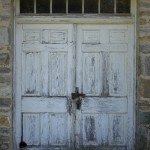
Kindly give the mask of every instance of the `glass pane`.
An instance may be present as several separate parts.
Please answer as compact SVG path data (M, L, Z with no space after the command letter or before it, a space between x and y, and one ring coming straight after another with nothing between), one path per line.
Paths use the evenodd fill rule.
M114 0L101 0L100 3L100 7L101 13L114 13Z
M68 0L68 12L71 13L82 13L82 0Z
M84 0L84 12L87 13L98 13L98 0Z
M53 4L52 11L54 13L66 13L66 0L53 0Z
M117 13L130 13L130 0L117 0L116 5L117 3Z
M50 13L50 0L36 0L36 13Z
M20 0L20 13L34 13L34 0Z

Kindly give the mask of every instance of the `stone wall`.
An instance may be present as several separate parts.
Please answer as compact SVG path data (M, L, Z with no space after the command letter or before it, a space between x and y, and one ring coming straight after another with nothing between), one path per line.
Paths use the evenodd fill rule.
M146 149L150 150L150 131L148 127L148 126L150 123L150 113L150 0L139 0L138 3L138 10L139 8L138 15L139 16L138 23L139 47L137 63L138 63L137 72L138 70L137 77L137 122L136 121L137 126L136 139L137 139L136 148L138 150L142 150Z
M12 10L12 4L11 0L0 0L0 150L12 150L12 106L11 108L12 100L12 55L13 57L12 48L13 39L12 36L13 26L12 19L13 21Z

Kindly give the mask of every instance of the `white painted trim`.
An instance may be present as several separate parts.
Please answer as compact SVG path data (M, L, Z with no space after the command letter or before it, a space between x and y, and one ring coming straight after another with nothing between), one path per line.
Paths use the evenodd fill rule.
M134 90L130 92L129 94L128 92L128 113L129 119L128 117L128 122L133 122L132 126L129 126L132 124L128 123L128 134L129 134L127 142L128 142L128 148L127 148L128 150L133 149L134 145L134 130L135 126L134 125L134 110L135 112L134 107L134 91L135 86L134 81L134 59L135 55L134 54L134 48L135 50L134 41L135 41L132 36L133 34L134 36L134 25L128 25L129 31L129 38L130 44L128 46L128 51L129 49L128 54L128 81L129 81L128 85L128 89L132 89ZM129 136L132 135L131 137ZM130 50L131 48L131 52ZM132 134L131 132L132 130Z
M20 4L20 0L14 0L15 6L14 5L15 15L14 13L15 16L20 14L20 8L19 10Z
M61 23L66 24L75 24L73 23L82 24L88 24L86 23L91 24L123 24L134 23L134 17L124 16L125 17L121 16L117 16L113 17L107 16L103 16L99 18L99 17L88 18L88 16L84 17L75 18L67 17L69 18L61 16L57 17L43 16L45 17L41 16L31 16L33 17L25 16L20 16L16 18L16 23L19 24L63 24Z
M16 111L16 85L15 87L16 83L16 66L15 68L16 64L15 66L16 62L16 23L15 19L16 9L17 2L15 0L11 3L13 3L13 8L14 12L13 13L14 17L13 24L14 26L13 30L14 28L13 32L14 30L13 37L13 42L14 40L13 47L14 48L13 55L13 63L12 61L13 67L13 71L12 75L13 75L12 81L13 85L13 101L12 105L13 104L12 108L13 112L13 118L12 116L13 120L12 125L13 125L13 129L12 133L13 141L12 140L13 145L12 146L14 150L17 149L16 146L16 139L15 141L16 137L16 129L17 131L16 126L16 122L17 118Z
M15 71L14 75L15 74L14 80L15 84L14 82L15 87L14 90L15 95L15 99L14 114L15 114L14 117L15 115L14 120L14 125L15 123L14 127L15 133L14 138L15 136L14 142L15 140L14 148L16 148L16 150L19 145L15 145L20 142L21 138L22 137L17 137L17 136L22 134L19 133L21 133L21 108L17 106L21 106L21 100L20 102L21 96L21 89L17 87L20 84L22 84L17 82L21 82L21 77L19 71L22 68L20 68L21 66L19 62L20 62L20 60L15 58L20 58L20 54L18 50L19 49L21 48L17 48L17 44L16 46L17 41L21 40L19 36L18 38L16 35L15 40L15 57L14 55L15 60L14 65ZM19 28L22 28L22 26L20 25L17 26L16 24L16 27L19 31ZM15 28L15 35L16 33L17 35L16 31L17 32ZM20 125L20 126L16 126L19 125ZM21 29L20 30L21 32Z

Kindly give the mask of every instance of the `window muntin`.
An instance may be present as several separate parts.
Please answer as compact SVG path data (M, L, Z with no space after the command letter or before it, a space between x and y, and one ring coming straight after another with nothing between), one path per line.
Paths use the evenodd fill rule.
M97 15L102 14L111 14L115 15L120 14L130 14L131 10L130 11L131 0L20 0L20 14L27 14L25 15L32 14L36 15L41 14L48 14L52 15L59 14L97 14Z

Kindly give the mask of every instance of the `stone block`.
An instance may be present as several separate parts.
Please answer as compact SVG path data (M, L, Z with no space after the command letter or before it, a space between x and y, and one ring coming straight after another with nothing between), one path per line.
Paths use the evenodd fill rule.
M148 23L147 19L145 18L141 18L139 19L140 23L139 21L140 25L144 25Z
M150 52L150 29L148 28L144 28L146 29L140 29L139 32L139 42L140 44L139 43L140 50L141 52L148 53Z
M0 150L9 150L9 143L3 143L1 144L0 145Z
M9 139L10 141L9 136L3 136L5 135L1 136L0 137L0 144L5 143L9 143ZM1 150L1 149L0 148L0 150Z
M146 1L142 0L141 2L140 0L140 11L141 9L141 8L145 8L145 9L150 7L150 1Z
M139 45L139 49L141 52L148 53L150 52L150 43L144 43L146 44L141 44Z
M141 38L145 37L149 37L150 35L150 29L140 29L139 32L139 37Z
M6 107L10 107L11 105L11 99L9 98L0 98L0 108Z
M0 28L0 45L8 45L9 43L9 37L8 28L4 27Z
M0 83L0 97L3 98L11 98L11 84L7 83Z
M148 124L149 122L150 112L138 112L137 115L137 124Z
M0 67L0 73L5 73L3 74L7 73L11 73L9 72L11 71L10 68L6 67Z
M147 11L142 11L140 12L140 16L150 16L150 11L149 10Z
M0 136L9 136L10 134L10 128L2 127L0 127Z
M145 112L150 112L150 99L145 99L141 98L138 102L138 107L140 111Z
M148 134L148 130L145 126L141 125L139 125L138 127L137 125L136 136L136 148L134 149L139 150L145 150L147 147Z
M5 52L10 53L11 49L10 46L0 46L0 53L7 53Z
M10 127L10 120L8 116L0 116L0 126Z
M0 114L2 115L4 115L7 116L5 115L9 116L11 111L11 108L9 107L0 107Z
M11 1L9 0L0 0L0 16L9 16L11 15L10 11L11 13Z
M149 76L150 76L150 55L148 55L142 54L141 57L141 71L142 75ZM149 92L150 92L150 91L149 90Z
M139 38L140 43L143 43L141 44L146 43L144 44L148 43L149 43L150 39L150 35L146 35Z
M11 76L9 75L0 75L0 83L11 83Z
M146 98L150 98L150 79L143 79L143 77L140 81L140 97Z
M150 112L142 112L138 111L137 114L136 122L137 126L136 133L136 148L134 149L139 150L147 150L147 149L149 145L149 137L150 129L148 127L149 122L148 121L147 117L150 116Z
M10 57L8 53L0 53L0 66L8 66L10 62Z

